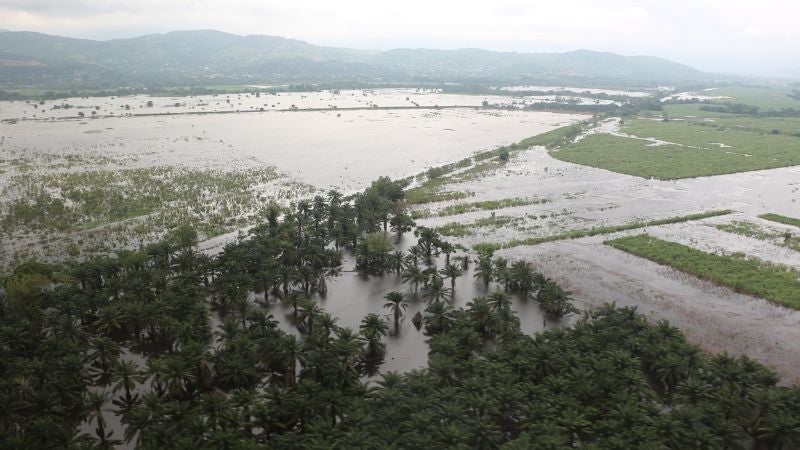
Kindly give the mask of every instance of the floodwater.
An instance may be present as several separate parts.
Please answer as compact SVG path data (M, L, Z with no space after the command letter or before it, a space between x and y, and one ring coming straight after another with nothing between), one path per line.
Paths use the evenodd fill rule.
M800 268L800 253L771 243L718 230L713 225L745 220L796 233L798 229L764 221L756 216L769 212L796 217L800 214L800 166L673 181L650 180L560 161L553 158L542 148L533 148L513 159L506 168L480 180L449 186L451 190L472 192L469 202L517 197L550 199L547 203L418 220L420 225L437 226L450 222L471 222L494 215L516 217L520 221L509 227L476 229L474 235L450 239L467 247L482 242L502 242L536 236L547 236L567 231L672 217L712 210L733 209L735 214L684 223L643 228L620 233L520 247L500 251L497 255L532 260L540 272L555 279L573 294L583 307L594 307L610 301L622 306L634 306L655 320L666 319L680 328L693 343L708 351L747 355L777 370L787 384L800 381L800 312L730 290L603 245L604 240L626 235L645 233L706 251L728 254L738 252L772 262Z
M500 251L502 256L533 259L538 270L553 278L571 292L577 306L584 308L596 307L606 303L615 303L619 306L634 306L651 320L666 320L681 329L689 341L709 352L727 352L733 355L746 355L776 370L782 377L782 384L800 383L800 311L777 306L765 300L740 294L675 270L603 245L602 240L615 236L601 236L592 238L548 243L533 247L521 247Z
M529 104L556 103L556 95L521 96L497 95L468 95L443 93L438 90L420 89L377 89L309 92L289 92L272 94L262 93L257 95L253 93L227 94L169 97L138 95L115 97L89 97L48 100L43 103L19 101L0 101L0 120L51 120L78 117L81 113L85 117L112 117L148 115L201 114L292 110L347 109L463 107L481 107L484 101L493 106L522 108ZM568 100L577 104L611 104L616 102L583 97L577 91L575 96L558 96L564 101Z
M571 87L541 86L531 85L520 85L516 86L503 86L496 89L503 91L518 92L532 91L530 92L541 91L539 92L557 91L565 91L577 94L589 93L592 94L604 94L616 96L623 96L637 98L646 97L652 95L652 92L618 90L606 89Z
M384 317L389 327L388 335L383 340L387 344L385 360L381 367L381 372L395 371L402 372L426 366L428 349L424 327L418 331L410 319L418 312L425 314L426 302L422 297L422 285L416 295L411 284L404 284L399 275L392 273L379 276L362 274L354 271L355 262L350 255L345 255L342 274L328 281L328 293L324 296L317 295L313 297L326 311L339 318L337 325L351 328L357 332L362 319L368 314L374 313ZM518 315L523 332L531 334L555 327L567 325L577 317L572 316L556 321L547 319L535 300L512 295L512 306ZM473 276L476 264L472 263L462 276L456 279L453 299L449 302L455 309L464 308L474 298L488 295L503 288L493 283L487 288ZM384 296L393 290L405 294L408 305L396 331L390 310L383 307L386 302ZM293 310L290 305L275 302L270 307L270 312L279 322L279 326L286 332L298 334L294 323ZM403 248L412 243L414 237L408 236L397 247ZM444 264L444 256L434 257L434 262L440 269ZM450 280L446 279L445 286L450 288ZM451 258L464 254L451 254Z
M290 177L323 189L335 188L345 191L359 190L378 176L402 177L416 174L429 167L450 162L584 119L589 116L546 112L463 109L412 109L414 110L282 111L210 115L179 115L101 118L84 121L22 121L15 124L0 124L0 156L36 153L99 155L121 158L136 156L138 161L131 164L174 165L231 168L271 165Z
M92 105L101 118L80 120L27 120L0 124L0 155L66 153L136 156L131 164L231 167L274 166L289 177L323 189L334 187L347 192L361 189L379 175L402 177L580 120L587 116L514 110L496 111L476 109L484 101L495 102L491 96L456 96L437 92L393 89L374 91L242 95L165 98L132 97L71 100L86 113ZM800 166L675 181L649 180L555 160L542 148L534 148L513 157L506 167L478 180L447 186L449 190L474 193L467 201L495 200L515 197L545 199L549 202L499 210L493 214L519 218L519 222L509 227L477 229L474 235L447 239L468 247L481 242L500 242L579 229L670 217L717 209L734 209L736 214L699 221L630 231L625 235L645 232L708 251L740 252L774 262L800 267L798 253L769 243L716 230L712 225L737 220L757 221L756 216L767 212L799 216ZM570 289L581 306L590 307L606 302L635 306L653 319L668 319L683 330L691 341L707 350L746 354L774 368L789 382L800 380L800 313L705 282L602 245L611 235L502 250L500 255L533 261L540 271ZM393 290L409 291L394 275L376 277L347 272L329 282L329 294L319 302L340 320L338 324L357 328L365 313L389 314L383 307L383 294ZM409 318L425 307L421 300L412 300L397 334L388 337L386 370L405 370L426 365L425 336L414 328ZM0 118L69 117L78 109L36 109L21 102L0 102ZM526 332L540 331L544 324L536 303L515 298L514 303ZM469 273L457 280L455 306L463 306L476 295L486 294ZM448 222L469 222L492 215L488 210L420 220L421 225L438 226ZM279 304L270 307L283 328L291 330L291 309ZM497 101L518 102L523 98L498 96ZM464 106L468 108L436 108L432 105ZM423 206L434 211L447 204ZM406 106L412 109L379 109Z

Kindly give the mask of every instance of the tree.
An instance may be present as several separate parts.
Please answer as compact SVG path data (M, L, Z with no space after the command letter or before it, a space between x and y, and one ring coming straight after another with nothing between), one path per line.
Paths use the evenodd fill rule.
M444 267L440 271L441 276L446 279L449 278L451 283L451 292L455 292L455 282L456 278L462 276L464 272L458 265L454 264L448 264Z
M536 298L543 310L548 314L557 318L561 318L569 314L579 312L572 304L568 293L562 289L559 285L547 279L537 293Z
M415 223L411 216L410 216L404 212L396 214L390 219L391 230L396 233L399 238L405 233L411 231L416 224Z
M112 404L118 407L117 414L129 412L138 402L139 396L133 392L137 384L144 381L138 366L132 361L119 361L112 371L112 376L111 381L115 383L112 389L112 393L116 393L122 389L124 395L117 399L112 400Z
M413 234L419 239L417 245L421 248L423 253L429 261L434 250L440 246L441 242L439 234L435 229L426 227L417 227Z
M484 286L488 288L489 284L493 281L494 273L492 261L490 256L484 255L479 258L478 262L478 266L475 272L474 277L482 281Z
M385 345L381 342L381 338L386 335L388 327L387 327L385 322L376 314L369 314L361 321L360 331L367 343L367 355L372 356L383 355Z
M411 283L414 287L414 293L418 292L418 288L419 284L423 284L427 282L428 279L426 274L417 266L411 266L406 269L402 274L403 283L407 282Z
M188 249L197 245L198 237L196 230L190 224L182 224L169 231L168 238L176 249L180 251Z
M424 288L423 297L430 305L431 302L446 301L452 299L452 289L444 287L443 281L441 277L435 276L431 278L431 282Z
M394 291L387 293L384 297L388 302L384 304L384 308L389 308L394 318L395 330L397 331L399 324L399 320L403 313L403 309L406 309L408 305L404 300L403 294L399 292Z
M109 399L109 394L104 391L99 392L91 392L87 393L87 407L89 414L86 420L89 421L94 420L96 424L95 433L99 442L99 447L110 449L122 442L111 439L114 431L106 431L107 424L103 412L103 408Z

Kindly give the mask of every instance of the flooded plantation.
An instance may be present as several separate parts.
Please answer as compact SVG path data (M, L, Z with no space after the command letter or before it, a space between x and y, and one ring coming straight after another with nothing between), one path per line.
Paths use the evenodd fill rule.
M11 194L13 177L136 167L216 168L227 171L274 167L276 180L253 185L253 198L284 204L334 188L346 193L357 191L379 176L412 177L432 168L585 119L589 116L527 111L423 107L427 105L480 106L483 101L509 101L508 97L467 96L412 89L310 93L238 94L170 99L141 96L109 98L66 99L75 109L50 109L18 102L1 104L1 117L26 119L0 125L1 147L5 161L4 189ZM800 252L756 239L719 231L715 226L769 212L792 215L797 209L799 169L793 167L710 177L663 181L630 176L553 159L545 148L535 146L514 154L507 163L445 186L445 190L467 193L467 199L417 205L418 224L446 231L447 224L460 224L447 239L468 249L484 243L503 244L604 227L611 227L727 208L734 214L677 224L645 227L621 234L646 233L710 252L737 253L800 268ZM602 241L611 235L512 248L500 254L533 260L542 272L564 282L587 307L609 302L640 307L645 313L677 323L693 340L709 350L746 353L777 368L785 376L797 378L800 374L784 335L797 320L795 312L684 277L658 275L663 269L613 269L614 264L639 260L603 246ZM367 313L384 314L382 298L387 292L404 288L397 275L361 276L345 264L346 271L330 280L331 293L319 299L322 307L353 327ZM405 370L425 364L424 338L409 319L424 308L424 301L413 298L397 332L390 333L385 370ZM455 306L463 306L475 296L487 294L469 273L456 282ZM228 222L228 228L201 247L219 250L257 216L246 216L246 221ZM540 331L544 323L536 307L516 298L524 331ZM452 208L464 203L476 203L520 199L498 208ZM3 243L7 257L25 248L24 234ZM291 307L273 306L280 323L292 331ZM725 339L726 322L738 320L737 339ZM787 322L787 327L764 327L759 315ZM75 120L74 111L95 110L99 118ZM598 132L617 133L614 121L605 121ZM729 311L714 319L696 319L722 310ZM375 106L402 107L412 105L414 109L380 109ZM637 92L608 92L615 95L640 96ZM228 112L233 114L198 114L194 112ZM702 327L714 323L714 331ZM778 344L765 344L773 337Z

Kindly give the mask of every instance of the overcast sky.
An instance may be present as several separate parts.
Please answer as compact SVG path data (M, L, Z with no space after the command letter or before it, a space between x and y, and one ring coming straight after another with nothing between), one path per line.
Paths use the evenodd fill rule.
M370 49L384 49L400 47L452 48L473 47L495 50L526 52L564 51L582 48L628 54L645 54L663 57L709 71L759 74L800 73L800 0L661 0L657 1L593 0L516 1L512 0L321 0L0 0L0 29L37 31L51 34L96 39L131 37L143 34L192 29L214 29L240 34L269 34L305 40L315 44Z

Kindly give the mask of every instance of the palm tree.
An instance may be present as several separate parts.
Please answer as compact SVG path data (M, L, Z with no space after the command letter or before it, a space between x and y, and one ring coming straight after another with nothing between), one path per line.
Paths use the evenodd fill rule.
M404 301L404 297L402 293L394 291L387 293L384 297L388 302L384 304L384 308L389 308L394 317L395 331L397 331L399 324L399 320L403 313L403 309L407 308L408 304Z
M324 311L312 300L308 299L304 299L299 306L299 313L297 316L296 320L298 324L302 324L306 329L308 333L313 333L313 326L315 321Z
M487 256L481 256L478 261L478 266L475 272L474 277L480 280L484 283L484 286L488 288L489 283L493 281L494 273L491 257Z
M534 286L536 280L535 273L528 262L520 260L514 263L511 268L511 279L514 287L524 295L526 296Z
M426 227L419 227L414 231L414 235L418 238L418 243L427 259L430 260L432 253L435 248L439 247L441 243L439 234L435 229Z
M477 297L467 304L467 315L474 325L476 330L486 337L492 336L497 328L497 324L498 320L497 315L485 297Z
M404 252L398 250L391 253L387 256L387 264L396 274L400 275L403 270L405 260L405 256Z
M536 298L542 308L546 313L555 317L560 318L571 313L575 313L579 311L572 304L568 293L562 289L559 285L547 279L537 293Z
M441 250L445 255L445 265L450 265L450 255L455 251L455 247L451 244L450 243L445 241L440 241L439 246Z
M439 271L443 278L449 278L451 282L451 291L454 292L455 286L455 282L456 278L462 276L464 272L458 265L454 264L448 264Z
M103 408L110 398L110 394L105 391L95 392L91 391L86 393L86 405L89 413L85 420L88 421L95 420L96 424L95 433L99 441L100 448L112 449L116 445L120 444L120 441L108 439L113 435L113 431L106 432L107 424L103 412Z
M144 379L137 365L134 361L120 361L115 366L112 372L112 382L116 382L111 391L115 393L120 390L124 390L124 396L117 400L112 400L112 404L119 407L117 414L131 410L138 400L139 395L132 393L138 383L142 383Z
M425 332L430 335L441 333L448 330L455 319L453 307L443 302L433 302L425 310L426 314L423 319L425 324Z
M503 284L506 291L510 290L510 285L512 281L511 272L508 267L508 262L505 258L499 257L494 260L495 271L494 269L494 277L498 282Z
M298 358L301 353L301 342L293 335L284 335L281 340L279 347L278 354L280 364L283 369L284 383L286 387L291 387L295 386L296 382L297 364Z
M406 232L410 232L415 225L415 223L411 216L404 212L399 213L394 215L390 220L391 229L397 234L398 238L402 236Z
M296 318L298 311L298 307L306 300L308 300L307 296L303 293L298 291L296 291L289 294L287 300L289 304L293 307L293 313Z
M419 267L415 266L411 266L406 269L402 274L403 282L410 282L414 287L414 293L418 292L419 284L427 282L427 277Z
M373 356L382 354L384 346L380 341L381 337L386 335L388 327L384 321L376 314L368 314L362 321L359 329L362 335L367 340L367 354Z
M431 282L424 288L423 297L429 304L433 302L444 301L452 299L452 289L444 287L443 281L441 277L436 276L432 278Z
M317 320L317 322L322 330L324 330L325 335L329 336L333 330L334 331L338 328L336 324L338 318L333 316L327 312L323 312Z
M90 355L92 359L92 366L96 373L97 379L97 383L103 386L107 386L111 381L111 371L118 361L121 351L119 345L114 341L105 337L98 337L93 340L92 345L93 349Z
M519 319L511 308L511 298L509 294L503 291L498 291L489 295L488 300L489 303L496 315L497 319L497 331L502 333L519 328L520 323Z

